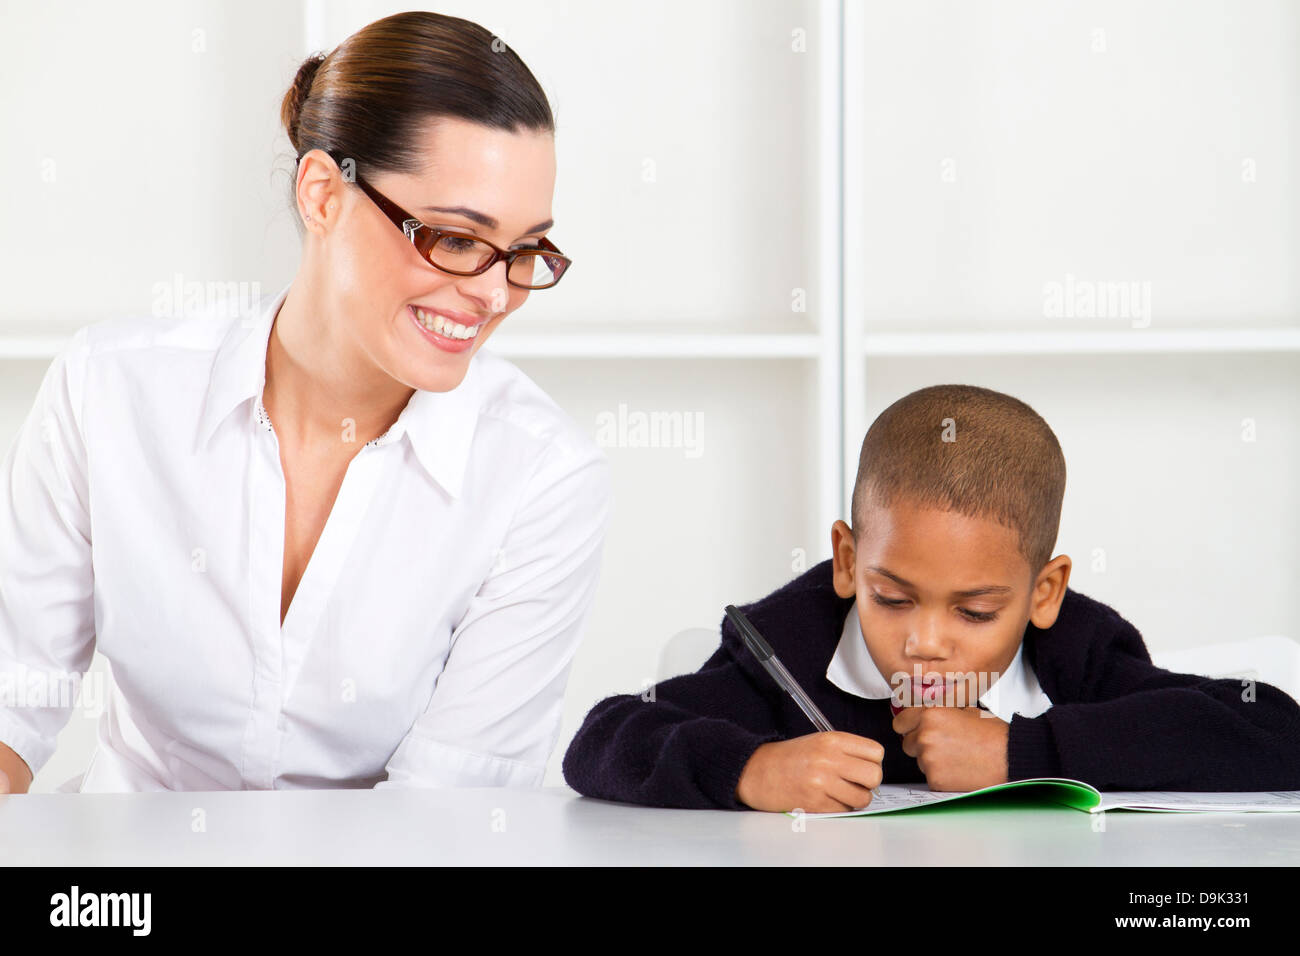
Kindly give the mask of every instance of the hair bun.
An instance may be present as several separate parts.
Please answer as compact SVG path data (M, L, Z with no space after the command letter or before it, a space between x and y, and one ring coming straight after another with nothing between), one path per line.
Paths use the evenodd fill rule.
M281 121L296 152L300 153L298 130L299 118L303 105L310 95L314 79L321 65L328 56L322 52L312 53L300 66L293 82L283 99L281 110Z

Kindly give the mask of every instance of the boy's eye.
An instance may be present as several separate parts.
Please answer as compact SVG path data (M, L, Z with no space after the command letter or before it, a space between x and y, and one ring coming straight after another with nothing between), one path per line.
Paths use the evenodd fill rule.
M997 612L978 612L964 608L959 608L960 612L970 620L974 622L989 622L995 620L997 616ZM877 593L872 593L875 603L886 607L897 608L909 602L904 599L887 599Z

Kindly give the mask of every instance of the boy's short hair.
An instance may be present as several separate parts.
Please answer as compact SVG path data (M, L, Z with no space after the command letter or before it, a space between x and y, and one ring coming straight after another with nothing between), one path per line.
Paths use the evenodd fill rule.
M875 419L863 440L852 502L851 524L855 541L861 536L868 503L887 508L900 499L922 506L955 511L966 516L994 520L1017 532L1020 550L1031 570L1031 582L1050 560L1057 537L1066 476L1065 459L1052 429L1029 405L1006 394L972 385L937 385L919 389L894 402Z

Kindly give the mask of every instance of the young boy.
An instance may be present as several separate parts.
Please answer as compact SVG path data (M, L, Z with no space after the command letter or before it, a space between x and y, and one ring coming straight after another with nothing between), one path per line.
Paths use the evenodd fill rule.
M1300 705L1280 689L1257 682L1177 674L1154 666L1138 630L1107 605L1067 588L1071 558L1051 555L1056 540L1067 469L1052 429L1029 406L1010 396L971 385L940 385L912 392L882 412L864 438L852 504L852 526L837 520L831 531L833 556L743 611L836 730L819 733L746 648L729 619L723 617L720 647L698 672L662 681L649 693L612 696L592 708L564 756L566 782L586 796L657 806L820 812L866 807L877 784L926 782L932 790L959 791L1030 777L1067 776L1103 789L1220 791L1300 789Z

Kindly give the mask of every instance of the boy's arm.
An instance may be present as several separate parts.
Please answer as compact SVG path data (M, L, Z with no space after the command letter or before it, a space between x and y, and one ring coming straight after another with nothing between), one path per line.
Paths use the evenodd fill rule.
M1082 780L1100 789L1215 791L1256 791L1300 789L1300 705L1282 690L1262 682L1174 673L1154 666L1136 628L1125 620L1085 679L1079 702L1056 704L1034 719L1013 715L1008 738L1008 780L1040 776L1060 776Z
M568 748L562 764L565 780L578 792L593 797L654 806L708 809L747 809L734 795L742 770L758 745L784 738L773 703L732 655L725 627L722 645L699 671L665 680L642 694L616 695L593 706Z

